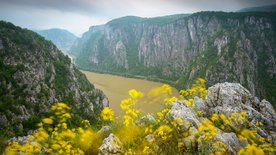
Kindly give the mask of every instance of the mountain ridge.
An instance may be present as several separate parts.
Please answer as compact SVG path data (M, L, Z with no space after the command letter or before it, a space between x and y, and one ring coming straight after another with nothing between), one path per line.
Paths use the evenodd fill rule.
M212 85L218 82L239 82L253 93L261 98L266 98L275 104L275 98L273 94L275 90L275 59L275 39L273 36L275 33L276 13L266 13L262 12L258 13L250 12L241 13L209 12L199 12L179 18L168 23L164 22L159 23L140 20L133 23L125 21L127 18L116 19L116 26L108 24L95 27L91 27L84 37L78 40L76 44L71 48L71 53L76 56L76 65L83 69L141 76L145 76L151 79L160 78L172 81L178 85L184 82L188 82L188 87L196 77L201 77L206 79L208 86ZM260 42L257 40L261 36Z
M74 43L75 41L78 37L74 35L74 34L69 31L65 29L55 28L50 28L52 29L39 30L35 30L35 32L44 37L48 40L52 41L59 49L66 53L71 47Z
M81 118L93 120L97 120L99 116L100 111L103 107L108 105L108 101L103 92L95 88L87 79L72 63L69 57L64 55L53 43L45 39L36 33L27 29L23 29L8 22L0 21L0 87L0 122L1 126L0 128L1 138L6 136L7 137L25 134L30 130L35 128L40 119L49 113L50 106L58 102L65 102L69 104L73 107L74 116L71 125L77 122Z

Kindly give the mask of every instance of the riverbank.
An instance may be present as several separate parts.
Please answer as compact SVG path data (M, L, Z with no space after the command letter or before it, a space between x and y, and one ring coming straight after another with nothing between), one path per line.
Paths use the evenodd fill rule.
M176 83L176 81L167 80L155 77L150 77L138 75L129 74L125 73L121 73L108 71L102 71L90 69L78 68L80 70L84 71L97 73L102 74L107 74L119 76L128 78L141 79L154 82L158 82L168 84L174 87L175 87Z

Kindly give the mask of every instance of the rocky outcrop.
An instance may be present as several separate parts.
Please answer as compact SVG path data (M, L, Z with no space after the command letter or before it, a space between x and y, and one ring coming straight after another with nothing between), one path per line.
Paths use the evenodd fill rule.
M40 118L49 112L49 107L57 102L64 102L68 104L72 107L75 121L81 118L86 119L94 119L98 117L100 111L104 106L108 106L108 101L103 92L94 88L94 87L79 70L77 70L68 57L63 54L55 45L31 31L18 27L6 22L0 21L0 96L0 120L1 124L0 129L0 134L4 136L13 136L26 133L29 129L36 128L36 123L38 123Z
M99 151L99 155L121 155L123 154L122 145L120 141L115 135L111 133L108 137L104 139L103 144L100 146Z
M275 79L276 73L276 66L275 57L276 45L275 34L276 26L274 21L275 13L235 13L213 12L201 12L190 15L178 15L166 17L152 18L126 17L113 20L104 25L92 27L77 42L71 49L71 53L76 56L76 64L82 68L106 72L145 76L151 79L161 79L170 80L178 86L182 86L183 82L191 84L193 80L199 77L205 78L209 87L219 82L236 82L240 83L252 92L252 94L261 98L265 98L272 103L276 103L274 92L276 87Z
M261 129L268 132L273 131L275 132L276 124L276 114L271 104L265 100L259 101L259 99L251 95L249 91L237 83L220 83L213 86L208 89L208 95L206 99L205 106L202 110L204 109L208 114L217 113L221 113L227 116L234 112L240 112L245 111L247 112L249 121L253 124L256 124L256 120L262 122L266 125ZM270 134L265 134L268 135Z
M196 127L197 128L199 127L200 123L200 122L197 117L197 116L192 109L186 106L185 105L184 103L180 102L175 102L172 107L170 113L172 117L176 119L176 118L180 118L185 122L190 122L192 126ZM186 129L189 127L185 127ZM185 126L185 125L186 124L182 125Z
M194 102L195 106L187 106L184 102L179 100L172 103L172 106L167 113L166 118L172 121L168 121L177 123L177 130L179 134L188 134L180 140L183 142L187 150L193 150L192 154L196 153L197 154L203 153L204 154L211 154L214 152L212 144L216 142L223 142L226 146L227 152L234 155L242 148L244 148L250 143L246 140L242 140L239 138L240 130L227 130L214 126L215 130L215 138L209 141L210 143L206 144L205 135L200 135L200 127L203 123L204 120L211 118L212 114L223 114L228 117L235 112L246 112L247 116L247 120L251 123L247 129L252 130L257 130L257 137L267 138L272 140L272 144L276 144L276 125L275 121L276 115L275 111L272 106L267 100L259 101L257 97L255 97L246 89L241 85L237 83L226 83L220 83L208 88L208 95L204 100L197 97L194 98ZM108 138L104 139L103 144L99 149L101 154L120 154L124 151L121 146L120 141L114 134L110 134ZM149 114L147 114L136 121L136 125L141 126L147 126L156 123L154 117ZM144 137L148 142L152 144L151 149L160 153L159 147L154 143L158 137L153 132ZM264 123L260 126L256 126L256 121ZM199 111L203 112L205 114L198 114ZM179 119L184 121L173 121ZM234 125L231 121L229 124ZM231 127L238 128L237 126L233 126ZM106 127L100 130L105 130Z
M197 116L196 112L200 110L206 112L206 117L210 117L214 113L219 114L223 114L229 117L231 113L236 112L240 112L245 111L248 115L248 119L254 126L256 123L256 121L262 122L265 124L262 126L255 126L259 135L266 138L272 138L275 144L276 128L276 114L270 103L264 100L260 102L257 97L252 96L250 92L239 84L237 83L218 83L208 89L208 95L204 101L196 97L195 100L195 107L188 107L183 103L179 101L176 101L171 108L170 113L173 118L183 118L184 122L188 122L192 126L189 128L198 128L201 120L205 118L199 117ZM234 154L242 147L246 147L246 144L238 139L236 134L232 132L229 133L216 129L220 132L217 135L217 140L224 142L227 146L228 151ZM185 141L189 142L189 136ZM264 108L267 110L262 109L265 107L271 107L269 108ZM183 126L185 127L185 123Z

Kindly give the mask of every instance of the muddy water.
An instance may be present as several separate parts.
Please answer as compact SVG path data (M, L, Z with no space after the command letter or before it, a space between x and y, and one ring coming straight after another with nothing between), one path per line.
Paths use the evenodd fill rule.
M133 89L135 89L144 93L145 94L143 98L137 104L137 108L142 109L140 110L144 113L153 113L159 111L162 107L162 103L159 101L153 101L152 97L148 97L147 93L154 88L159 87L163 85L163 83L149 81L140 79L128 78L114 75L106 74L102 74L91 72L85 71L81 71L85 74L89 81L95 85L95 87L101 89L107 96L110 102L110 107L115 111L116 115L121 114L122 112L120 105L121 100L126 98L129 97L128 92L128 90ZM178 96L178 91L174 88L172 88L172 95L177 96Z

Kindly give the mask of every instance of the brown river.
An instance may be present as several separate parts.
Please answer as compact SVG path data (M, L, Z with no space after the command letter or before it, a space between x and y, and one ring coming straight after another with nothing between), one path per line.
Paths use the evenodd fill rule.
M82 71L86 76L89 81L94 84L96 88L100 89L105 93L108 98L110 103L110 107L114 110L116 115L121 114L122 112L120 105L121 100L129 97L128 92L131 89L135 89L144 93L145 94L143 98L137 103L137 108L141 110L141 112L146 113L154 113L158 111L162 108L162 102L156 101L158 102L152 102L152 98L148 97L147 93L154 88L159 87L163 85L163 83L149 81L140 79L130 78L113 75L107 74L103 74L92 72L86 71ZM172 95L170 96L178 96L178 91L174 88L172 88Z

